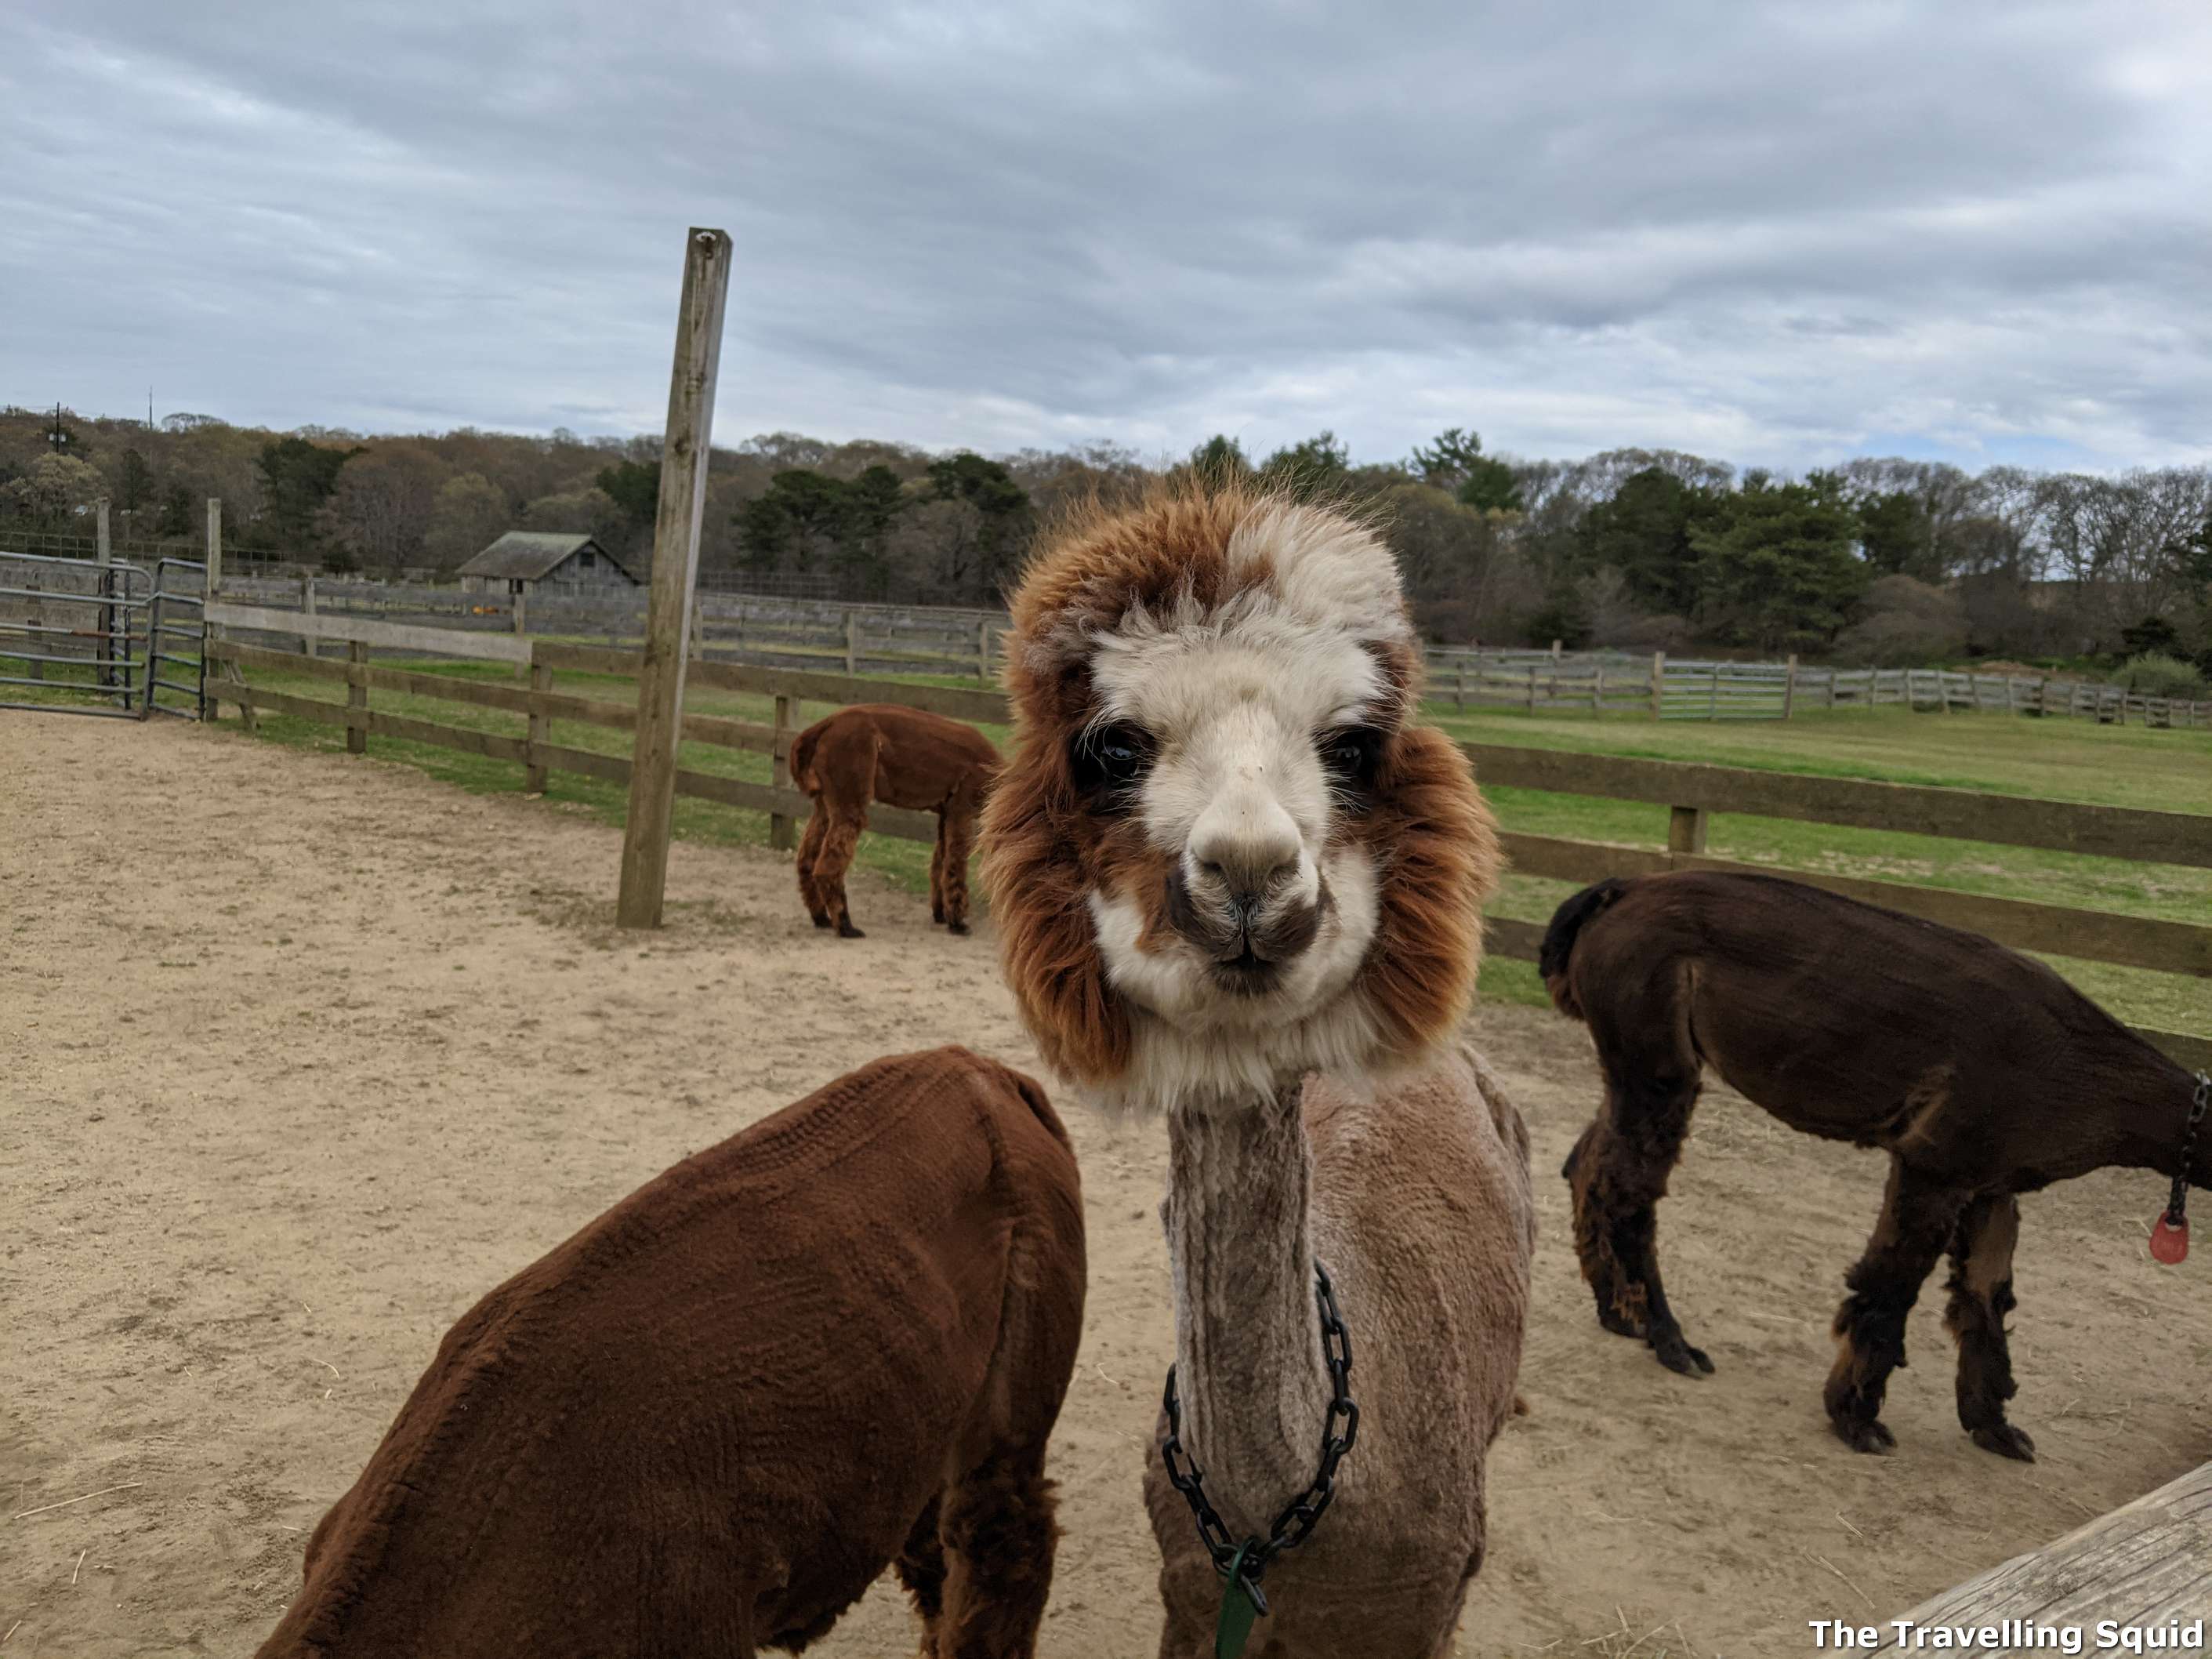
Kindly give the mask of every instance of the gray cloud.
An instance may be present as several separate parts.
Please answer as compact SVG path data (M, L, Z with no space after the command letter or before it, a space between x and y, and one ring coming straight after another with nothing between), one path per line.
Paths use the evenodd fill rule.
M1332 426L1364 457L1397 455L1443 424L1477 425L1497 448L1565 455L1620 443L1673 444L1753 462L1800 466L1863 449L2111 466L2212 456L2212 335L2199 296L2212 256L2212 17L2197 0L2135 6L1936 3L1180 7L1166 3L564 7L470 0L320 7L31 1L0 60L0 398L122 412L143 398L266 423L649 430L659 422L683 227L726 224L738 246L718 424L725 440L772 428L997 449L1109 437L1162 452L1225 428L1261 449Z

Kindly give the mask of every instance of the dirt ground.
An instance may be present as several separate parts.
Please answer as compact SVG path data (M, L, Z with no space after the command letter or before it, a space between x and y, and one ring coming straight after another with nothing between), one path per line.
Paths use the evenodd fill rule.
M957 1040L1034 1070L984 938L949 939L915 899L864 877L854 890L866 940L841 943L807 925L784 863L760 852L678 847L669 928L644 942L611 930L617 836L547 804L467 796L395 764L295 752L198 729L0 713L0 1659L251 1653L296 1586L305 1532L356 1473L451 1322L476 1297L654 1172L871 1056ZM1956 1426L1938 1295L1923 1298L1887 1417L1902 1443L1887 1460L1851 1455L1827 1435L1819 1406L1829 1314L1879 1201L1876 1159L1785 1133L1730 1095L1710 1096L1662 1226L1671 1291L1719 1375L1690 1382L1597 1328L1571 1258L1557 1165L1593 1105L1594 1074L1577 1029L1537 1010L1498 1006L1480 1014L1482 1038L1533 1122L1545 1228L1522 1387L1533 1408L1492 1453L1492 1555L1471 1600L1461 1654L1620 1654L1744 1655L1806 1652L1808 1618L1887 1615L2212 1458L2212 1322L2197 1266L2159 1270L2143 1248L2163 1182L2109 1173L2031 1200L2019 1266L2016 1419L2037 1436L2044 1461L2021 1467L1974 1450ZM1158 1127L1115 1130L1072 1111L1087 1189L1093 1267L1087 1340L1056 1447L1066 1531L1042 1651L1069 1659L1152 1654L1155 1553L1138 1495L1171 1332L1157 1205L1164 1157ZM817 1651L836 1659L911 1650L904 1607L880 1587Z

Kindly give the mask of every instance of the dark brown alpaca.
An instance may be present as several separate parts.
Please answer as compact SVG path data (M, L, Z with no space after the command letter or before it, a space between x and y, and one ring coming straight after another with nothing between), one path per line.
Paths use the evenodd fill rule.
M789 763L794 786L813 798L815 804L796 856L799 891L814 923L848 938L865 937L850 918L843 881L872 803L936 813L940 823L931 866L932 917L957 935L968 933L968 864L981 809L1000 762L996 748L976 727L943 716L895 705L857 705L842 709L803 731L793 742Z
M362 1474L309 1540L303 1592L259 1651L261 1659L476 1659L525 1653L535 1659L739 1659L816 1639L894 1562L924 1620L927 1659L1028 1659L1051 1580L1057 1528L1043 1458L1077 1354L1086 1280L1078 1170L1053 1108L1031 1080L957 1048L874 1062L665 1172L488 1296L456 1324Z
M1834 1431L1856 1450L1881 1452L1895 1443L1878 1418L1890 1371L1905 1364L1905 1322L1923 1282L1948 1247L1952 1262L1946 1323L1958 1342L1957 1406L1962 1425L1983 1449L2033 1462L2033 1442L2004 1416L2014 1389L2006 1333L2021 1194L2112 1164L2176 1174L2197 1079L2038 963L1978 936L1769 877L1685 872L1601 882L1565 902L1541 945L1540 969L1557 1007L1589 1026L1606 1082L1605 1106L1566 1160L1580 1260L1605 1328L1645 1340L1668 1368L1690 1376L1713 1369L1668 1309L1656 1260L1655 1208L1679 1155L1705 1066L1792 1128L1889 1152L1891 1170L1881 1217L1832 1325L1838 1351L1825 1392ZM2190 1177L2212 1181L2212 1133L2197 1141Z

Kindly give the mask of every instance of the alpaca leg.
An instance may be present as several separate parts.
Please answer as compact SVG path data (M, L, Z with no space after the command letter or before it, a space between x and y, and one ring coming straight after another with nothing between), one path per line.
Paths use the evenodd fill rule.
M815 879L830 921L842 937L851 939L866 936L851 921L843 878L853 860L860 836L865 828L865 818L840 811L827 827L815 866Z
M1975 1199L1959 1219L1953 1238L1946 1324L1958 1342L1957 1404L1960 1420L1978 1447L2022 1461L2033 1462L2033 1443L2028 1434L2006 1421L2005 1405L2016 1393L2004 1320L2014 1305L2011 1271L2019 1223L2018 1200L2008 1194L1987 1194Z
M1894 1437L1878 1419L1890 1371L1905 1364L1905 1330L1907 1316L1957 1224L1966 1197L1957 1189L1931 1180L1893 1157L1883 1209L1866 1252L1846 1275L1847 1294L1832 1323L1838 1352L1824 1392L1826 1408L1836 1433L1856 1450L1878 1453L1894 1446Z
M1700 1088L1695 1064L1638 1073L1632 1081L1613 1082L1610 1065L1607 1107L1574 1148L1562 1170L1572 1191L1577 1249L1603 1327L1617 1334L1643 1337L1668 1369L1695 1377L1713 1370L1710 1357L1687 1342L1666 1299L1656 1250L1656 1207L1680 1154Z
M968 866L981 809L974 798L964 792L953 797L940 817L939 844L942 856L942 884L945 920L950 932L961 936L969 933Z
M939 1642L947 1568L940 1536L940 1498L933 1498L914 1525L896 1565L897 1575L911 1597L924 1626L919 1659L941 1659Z
M826 928L831 926L831 920L817 879L816 868L825 840L830 814L823 804L817 800L806 824L796 855L797 878L801 898L816 927Z
M937 836L933 846L930 868L930 890L933 922L941 924L946 921L945 884L946 817L940 811Z
M947 1566L936 1659L1031 1659L1050 1585L1058 1534L1053 1486L1043 1478L1043 1446L1038 1446L995 1451L978 1468L953 1485L945 1495L941 1531Z

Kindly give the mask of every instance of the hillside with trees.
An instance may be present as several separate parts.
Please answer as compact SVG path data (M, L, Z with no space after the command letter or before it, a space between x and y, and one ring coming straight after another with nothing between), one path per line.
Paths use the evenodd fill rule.
M1673 450L1619 449L1568 462L1492 454L1472 431L1454 428L1401 460L1356 461L1329 432L1258 458L1223 435L1199 445L1175 470L1262 480L1301 495L1353 501L1386 527L1425 626L1439 640L1820 656L1893 665L1955 659L2178 655L2212 672L2212 467L2141 470L2113 477L1869 457L1791 479ZM185 413L148 422L10 408L0 412L0 528L86 536L91 501L109 498L119 541L197 541L208 495L222 500L226 546L238 556L349 574L448 573L506 529L590 532L641 573L649 557L660 441L454 431L435 435L371 435L313 427L281 434ZM781 432L714 451L708 487L702 578L717 586L912 603L993 603L1043 526L1074 501L1142 489L1157 472L1133 453L1109 445L988 457L873 441L834 444Z

